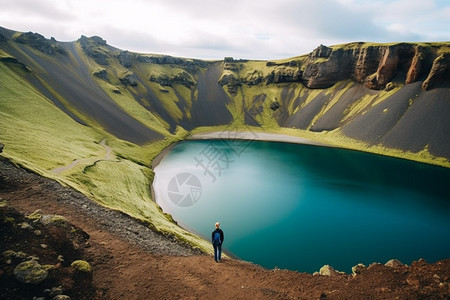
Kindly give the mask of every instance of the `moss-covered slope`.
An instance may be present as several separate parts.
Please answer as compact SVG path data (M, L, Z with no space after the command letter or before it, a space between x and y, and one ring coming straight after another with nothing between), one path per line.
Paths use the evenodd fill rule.
M140 144L156 141L174 133L178 125L187 130L202 126L226 125L236 122L267 128L287 127L317 132L339 130L345 135L371 145L380 145L405 151L418 152L426 149L433 155L450 159L448 118L443 117L449 112L450 62L450 43L390 44L357 43L327 47L322 45L308 55L277 61L245 61L228 58L215 62L127 52L110 46L100 37L81 37L77 42L61 43L34 33L19 33L1 28L2 62L78 123L102 129L121 139Z

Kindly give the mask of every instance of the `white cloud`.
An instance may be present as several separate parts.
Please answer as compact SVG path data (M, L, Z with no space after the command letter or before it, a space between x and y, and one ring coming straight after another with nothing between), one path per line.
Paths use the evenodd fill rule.
M318 44L332 44L357 41L391 42L396 41L450 40L450 2L441 0L320 0L262 0L258 1L242 0L155 0L151 1L139 0L124 1L120 0L0 0L0 25L14 30L39 32L47 37L54 36L57 40L66 41L76 40L82 35L90 36L95 35L101 36L114 46L132 51L164 53L177 56L204 58L222 58L227 55L242 58L270 59L294 56L311 52Z

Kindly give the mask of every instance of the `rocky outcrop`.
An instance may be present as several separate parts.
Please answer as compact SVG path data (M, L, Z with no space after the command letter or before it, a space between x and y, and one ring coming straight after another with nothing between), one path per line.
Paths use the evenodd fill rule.
M402 263L397 259L392 259L387 262L386 262L385 266L393 268L397 268L404 267L404 264Z
M274 83L291 83L295 82L299 83L302 82L302 71L298 68L290 68L280 67L282 68L278 68L270 73L265 79L267 83L267 84Z
M100 69L95 71L94 70L93 75L99 78L104 80L108 80L108 75L106 70L104 69Z
M138 84L137 78L135 74L133 72L127 71L124 75L119 78L120 81L123 85L128 86L136 87Z
M281 62L267 61L266 66L269 72L256 69L242 75L243 64L228 57L223 64L224 73L219 82L222 86L226 85L231 94L235 94L238 87L243 84L250 86L261 84L303 83L307 87L313 89L328 88L341 81L352 80L362 84L371 89L378 90L392 90L396 84L409 84L419 81L424 81L423 86L424 90L442 86L450 86L450 52L440 53L440 47L433 44L420 44L406 43L373 45L365 43L355 43L337 47L329 47L321 45L314 50L307 56Z
M43 36L37 33L28 32L26 33L22 33L13 39L16 41L16 42L29 45L33 48L38 50L46 54L51 55L59 54L66 55L66 51L60 46L59 46L54 38L48 40Z
M353 43L338 47L329 47L321 45L312 51L308 56L281 62L268 61L265 66L272 70L264 76L260 70L255 70L251 73L244 75L237 75L241 69L235 60L224 61L224 70L229 70L235 73L232 81L229 74L219 84L246 84L250 86L259 84L302 83L307 87L313 89L319 89L331 87L338 82L346 80L353 80L363 84L370 89L379 90L384 89L389 90L394 87L393 80L397 83L408 84L418 81L425 80L423 87L424 91L434 87L450 85L450 70L449 53L439 54L439 47L432 44L423 44L401 43L389 45L380 44L372 45L365 43ZM229 89L235 90L237 86L233 86Z
M304 70L302 77L304 84L310 88L327 88L340 81L351 79L364 84L369 88L378 90L385 89L387 84L394 80L403 83L408 84L425 79L423 90L438 86L448 86L450 82L450 65L448 54L439 55L432 45L420 45L405 43L390 45L368 45L364 43L355 44L349 44L345 47L332 50L322 45L313 51L304 62ZM431 61L434 61L431 69Z
M108 57L107 53L102 49L102 46L106 46L107 44L106 40L103 40L101 37L95 36L89 38L83 35L78 41L86 55L93 58L98 64L103 65L107 65L109 64L107 59Z
M226 86L228 91L231 95L236 95L238 88L243 85L242 84L241 80L234 75L234 73L227 73L229 74L225 74L220 77L218 83L222 86Z
M352 267L352 275L355 276L361 274L361 272L362 272L366 269L368 268L363 264L361 263L358 264Z
M188 88L190 88L196 85L196 81L194 79L190 74L185 71L183 71L171 76L170 76L166 74L161 74L157 75L153 74L149 76L149 81L158 83L162 86L173 86L177 84L183 85L184 86Z
M133 56L130 52L126 51L122 51L118 56L119 61L121 65L127 68L129 68L132 66L132 62Z
M428 67L424 65L426 61L425 61L427 53L427 52L423 47L419 46L417 46L414 50L414 56L407 74L405 82L406 84L410 84L416 81L421 77L422 73L423 70L427 68Z
M431 70L428 75L422 86L423 90L428 90L436 87L443 86L450 86L450 53L443 53L434 60Z
M9 66L9 67L14 69L16 70L20 70L25 73L30 73L32 72L30 68L26 65L16 59L17 58L11 57L0 57L0 62L2 62Z
M190 59L174 57L166 55L138 55L136 59L138 62L145 63L150 63L162 65L176 65L181 67L189 71L194 71L198 68L204 68L208 66L208 63L209 62L195 59Z
M273 111L277 111L281 106L279 102L275 100L273 101L272 101L270 105L270 109Z
M328 265L323 265L325 266L321 267L318 273L315 273L315 275L327 276L334 277L336 276L345 275L345 273L340 271L335 270L332 266Z

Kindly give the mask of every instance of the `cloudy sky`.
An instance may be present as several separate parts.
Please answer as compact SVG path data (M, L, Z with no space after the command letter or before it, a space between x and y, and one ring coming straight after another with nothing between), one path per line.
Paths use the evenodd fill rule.
M19 31L28 31L37 32L48 38L53 37L59 41L75 41L82 35L90 36L97 35L105 39L109 44L124 50L145 53L159 53L177 56L208 59L221 59L226 56L238 58L261 59L286 58L308 53L320 44L329 45L358 41L388 42L399 41L450 41L450 0L226 0L0 0L0 26Z

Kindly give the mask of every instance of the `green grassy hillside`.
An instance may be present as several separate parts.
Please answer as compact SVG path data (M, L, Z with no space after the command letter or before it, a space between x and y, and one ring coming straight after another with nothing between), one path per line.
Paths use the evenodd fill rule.
M233 130L261 131L302 137L335 146L366 151L450 167L450 118L450 93L445 58L450 51L450 44L420 44L427 57L419 68L414 61L416 45L400 45L399 57L408 57L390 66L371 66L372 62L352 61L353 69L345 73L333 71L343 52L373 51L381 56L396 45L350 44L334 46L311 54L278 61L244 61L228 58L223 61L205 61L158 55L132 53L112 47L99 37L83 38L73 43L62 43L31 33L24 34L0 28L0 143L5 145L2 155L21 166L75 188L104 206L121 211L146 222L153 228L194 244L208 252L208 243L176 226L170 216L164 214L153 200L149 188L153 179L152 161L164 149L174 142L185 139L194 133ZM363 67L367 67L366 78L383 78L385 68L396 68L385 88L373 89L360 79ZM419 74L411 84L405 81L413 70ZM437 87L427 90L421 86L426 79ZM308 88L309 83L330 85L325 87Z

